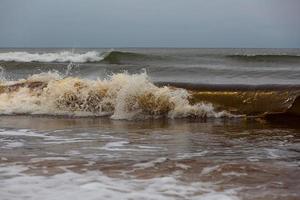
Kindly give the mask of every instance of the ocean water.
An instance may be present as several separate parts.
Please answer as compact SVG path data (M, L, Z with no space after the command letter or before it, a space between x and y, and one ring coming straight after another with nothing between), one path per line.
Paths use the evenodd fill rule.
M4 200L17 199L208 199L300 199L300 181L300 49L0 49L1 80L0 89L0 196Z

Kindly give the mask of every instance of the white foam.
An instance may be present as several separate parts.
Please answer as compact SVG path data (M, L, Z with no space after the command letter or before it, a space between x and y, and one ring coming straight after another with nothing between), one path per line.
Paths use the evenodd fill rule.
M185 170L192 168L188 165L179 163L176 163L176 167L180 168L184 170Z
M153 167L157 164L165 162L167 159L168 158L163 157L159 157L161 158L158 158L154 160L147 162L135 164L134 167L141 168L149 168Z
M163 116L171 118L194 117L210 117L217 118L227 116L233 116L226 112L216 112L212 104L204 103L199 103L193 105L189 103L189 92L183 89L164 87L157 87L152 83L146 73L136 74L131 75L124 73L115 74L107 79L101 80L88 80L71 77L64 78L56 73L43 73L34 75L25 80L4 83L3 86L11 86L11 84L24 83L30 84L34 81L44 82L46 86L43 88L33 89L25 85L14 90L0 93L0 114L37 114L83 116L111 116L112 119L142 119L150 117L159 117Z
M124 141L118 141L116 142L110 142L106 144L102 147L101 148L101 149L106 150L113 151L117 151L124 150L124 148L121 147L125 147L123 146L127 144L130 142ZM125 149L126 150L127 152L127 149Z
M29 168L19 165L12 165L6 166L5 164L1 164L0 162L0 186L2 181L2 176L12 176L14 177L19 175L24 171L28 169ZM6 161L9 159L2 157L1 160ZM0 195L1 193L1 187L0 189ZM0 196L1 198L1 194Z
M87 149L99 149L107 151L119 151L132 152L134 151L139 152L143 151L148 152L158 151L157 150L152 148L148 148L144 146L133 145L129 145L129 142L125 141L116 141L112 142L109 142L102 147L98 148L99 147L90 147Z
M228 172L226 173L222 173L223 176L239 176L237 177L241 176L245 176L249 174L246 173L242 173L234 172Z
M277 159L281 157L280 153L281 154L282 154L280 150L278 149L265 148L266 154L267 152L267 157L271 159Z
M25 145L21 142L11 142L7 143L4 147L5 148L11 148L9 149L14 148L18 148L23 146Z
M0 132L0 136L18 136L33 137L39 137L43 138L46 137L46 136L40 133L37 133L32 131L26 130L27 131L17 130L1 130Z
M89 200L101 199L132 200L136 200L140 199L151 200L192 199L219 200L237 200L236 192L232 190L226 190L221 192L217 191L217 186L211 183L197 182L193 182L189 183L180 181L176 178L171 176L148 179L122 178L112 178L105 175L100 172L93 171L81 174L79 174L72 172L68 172L47 177L22 174L22 168L9 166L5 167L0 167L0 172L4 175L14 175L14 177L2 179L0 181L0 193L1 199L9 200L18 199L41 200L39 199L48 200L60 199L69 200L80 200L84 199Z
M187 153L179 153L177 156L178 159L186 159L194 157L201 157L207 154L209 152L207 151L200 151L202 152Z
M69 160L69 158L67 157L41 157L37 158L31 158L30 161L31 162L35 163L33 162L39 162L49 160L53 160L51 161L56 160L54 161L59 160Z
M83 53L77 53L70 51L61 51L63 52L49 53L40 53L18 52L12 52L0 53L0 61L6 61L27 62L74 62L78 63L91 62L97 62L103 60L104 57L98 52L94 51L90 51Z
M201 175L205 175L210 174L210 173L219 169L219 165L215 165L217 166L212 166L203 168L201 172Z

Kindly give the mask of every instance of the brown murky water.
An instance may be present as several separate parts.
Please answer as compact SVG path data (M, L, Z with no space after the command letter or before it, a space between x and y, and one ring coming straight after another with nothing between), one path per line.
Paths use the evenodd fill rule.
M247 119L169 120L165 119L138 121L126 121L112 120L108 118L66 118L15 116L1 116L0 121L0 195L2 200L9 199L262 199L266 200L285 199L300 199L300 126L294 121L276 122L276 124L261 120Z

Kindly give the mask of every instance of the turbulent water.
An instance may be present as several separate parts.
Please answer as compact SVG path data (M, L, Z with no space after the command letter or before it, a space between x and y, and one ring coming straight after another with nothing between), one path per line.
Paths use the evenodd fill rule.
M299 187L300 173L299 125L300 117L300 50L294 49L70 49L0 49L1 78L0 89L0 187L0 196L4 199L83 199L259 199L300 199Z

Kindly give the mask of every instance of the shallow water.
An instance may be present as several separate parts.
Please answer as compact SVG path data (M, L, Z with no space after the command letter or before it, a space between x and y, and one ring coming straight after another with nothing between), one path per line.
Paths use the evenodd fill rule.
M238 119L178 120L169 120L165 119L137 121L120 121L107 118L66 118L15 116L1 116L0 121L0 158L0 199L78 199L145 199L300 199L300 127L295 123L290 124L280 123L273 124L262 120Z
M77 199L126 199L130 200L155 199L253 200L300 199L300 127L299 123L300 103L300 49L99 49L0 49L0 200L28 199L32 200Z

